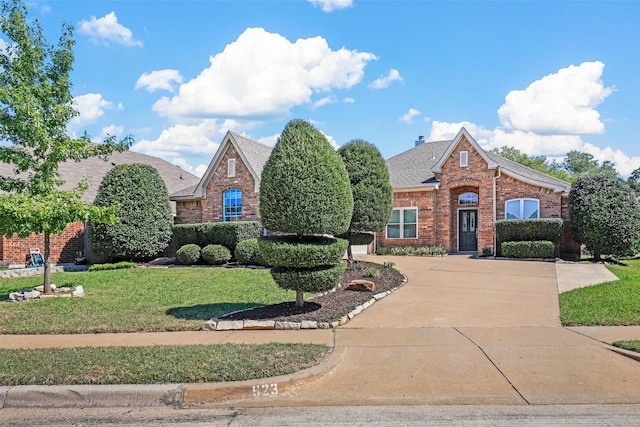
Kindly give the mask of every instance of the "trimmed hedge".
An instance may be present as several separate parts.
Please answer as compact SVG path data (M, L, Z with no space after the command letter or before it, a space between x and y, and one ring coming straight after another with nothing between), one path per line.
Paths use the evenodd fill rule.
M199 246L204 247L210 244L217 244L225 246L233 253L238 243L245 240L258 238L262 230L262 225L256 221L240 221L238 222L214 222L190 224L179 224L173 226L173 238L175 242L175 247L181 247L187 244L195 244Z
M93 272L96 271L117 270L120 269L128 269L137 268L137 264L133 262L121 261L123 262L113 263L95 264L89 267L87 271Z
M514 241L510 242L505 242L501 244L502 255L509 258L554 258L555 254L555 246L553 242L549 241Z
M369 245L374 239L374 234L365 232L348 232L338 236L340 238L348 240L349 244L353 246L362 245Z
M300 268L313 268L321 266L326 266L337 263L341 260L345 253L348 245L348 241L343 239L318 236L310 236L284 235L282 236L266 236L258 239L258 244L263 257L268 264L275 267Z
M495 221L496 235L498 243L518 241L549 241L555 244L559 243L563 232L563 220L558 218L543 218L541 219L519 219L499 220Z
M264 266L268 265L264 259L261 252L257 239L249 239L238 243L235 250L234 255L235 258L238 263L244 265L257 265Z
M231 258L231 254L229 250L224 246L215 244L204 246L201 251L201 257L207 264L212 265L221 265L227 263Z
M305 292L325 292L330 290L337 286L344 272L345 265L341 263L326 267L320 267L312 269L294 269L277 267L271 269L271 275L278 286L283 289Z
M199 245L193 244L186 244L179 248L176 254L176 258L178 263L184 265L194 265L199 263L201 256L201 250Z

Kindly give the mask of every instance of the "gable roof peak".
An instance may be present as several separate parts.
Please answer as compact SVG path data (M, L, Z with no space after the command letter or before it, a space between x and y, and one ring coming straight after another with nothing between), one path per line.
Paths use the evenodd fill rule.
M445 162L450 156L454 150L462 140L463 138L468 141L487 163L489 169L496 168L498 165L480 146L477 142L464 127L461 128L457 135L451 142L437 163L432 167L432 172L436 173L440 173Z

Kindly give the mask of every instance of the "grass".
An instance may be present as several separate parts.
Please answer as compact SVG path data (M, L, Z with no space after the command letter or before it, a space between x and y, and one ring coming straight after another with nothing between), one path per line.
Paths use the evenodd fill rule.
M563 325L570 326L586 325L591 326L617 326L640 325L640 260L625 260L623 265L607 265L607 268L617 276L620 280L573 290L560 294L560 315Z
M81 298L49 298L31 302L9 303L0 303L0 334L48 334L194 330L199 329L203 321L218 315L255 306L295 300L295 292L278 289L267 270L213 268L141 268L136 269L75 273L52 273L52 282L59 287L70 287L83 286L86 296ZM32 288L42 283L42 275L22 278L0 279L0 300L6 300L10 292L27 288Z
M632 340L630 341L617 341L613 343L614 346L628 350L640 353L640 340Z
M327 346L310 344L284 344L273 343L261 345L161 346L137 347L26 349L18 350L0 349L0 386L80 384L144 384L237 381L270 377L292 373L318 364L327 357L331 349ZM44 367L33 363L38 360L46 362Z

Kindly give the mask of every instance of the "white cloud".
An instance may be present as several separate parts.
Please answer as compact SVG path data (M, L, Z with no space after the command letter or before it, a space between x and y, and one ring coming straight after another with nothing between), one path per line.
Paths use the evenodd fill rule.
M210 58L211 65L200 73L197 77L181 85L178 94L171 98L163 97L154 104L153 109L160 114L177 119L189 117L285 117L291 107L311 102L311 94L355 86L362 80L367 63L378 58L371 53L352 51L342 48L336 51L330 49L325 39L318 37L297 40L293 43L276 33L269 33L261 28L248 28L233 42L226 46L222 52Z
M182 76L178 70L168 69L153 71L149 73L143 73L136 82L135 89L144 88L149 92L153 92L162 89L170 92L174 92L174 83L182 84L183 80Z
M73 102L74 108L78 111L79 115L73 118L69 123L70 130L75 131L86 125L95 123L99 118L103 116L105 109L112 108L112 103L104 99L100 93L88 93L74 97Z
M493 134L492 131L488 130L483 127L467 121L457 122L454 123L437 121L433 120L431 132L427 140L432 141L437 141L452 140L458 133L463 126L474 138L479 144L486 144Z
M413 118L420 115L420 111L416 110L417 109L410 108L408 112L399 118L399 121L403 122L407 124L411 124L413 122Z
M78 33L89 36L92 41L98 43L102 40L104 43L113 42L129 46L143 46L142 42L134 39L132 31L119 23L115 12L111 12L101 18L91 17L89 21L83 20L78 23Z
M612 149L610 146L602 149L587 142L582 147L581 151L591 154L597 160L601 163L608 160L614 163L616 167L616 169L622 176L627 177L636 169L640 167L640 157L630 157L621 151Z
M324 12L331 12L334 10L348 8L353 6L353 0L307 0L311 3L316 7L320 6Z
M394 81L402 81L402 77L400 75L399 71L395 69L391 69L388 75L375 80L367 86L372 89L382 89L386 88Z
M275 134L273 135L260 138L256 140L261 143L272 147L276 144L278 139L280 136L280 134Z
M532 83L524 90L514 90L507 95L505 104L499 108L498 113L503 126L510 129L548 134L599 134L604 132L604 125L600 119L600 114L594 109L615 90L610 87L605 87L601 79L604 67L602 62L596 61L583 63L578 66L571 65Z
M347 97L343 99L343 102L346 103L355 103L355 99L351 97Z
M330 104L335 103L336 101L334 96L329 96L327 97L321 98L321 99L315 102L314 101L313 108L315 109Z

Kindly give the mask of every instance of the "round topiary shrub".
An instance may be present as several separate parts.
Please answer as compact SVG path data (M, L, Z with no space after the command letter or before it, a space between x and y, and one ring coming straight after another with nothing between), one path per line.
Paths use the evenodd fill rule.
M346 252L348 241L342 239L319 236L307 236L287 235L285 236L267 236L260 239L258 243L262 254L265 260L268 264L276 267L301 268L311 268L332 265L340 261Z
M235 250L234 255L236 260L239 264L246 265L258 265L263 266L268 265L262 255L257 239L249 239L241 241L237 244Z
M333 289L340 280L345 270L345 265L341 263L334 265L314 268L312 269L299 269L276 267L271 270L272 277L278 286L283 289L294 290L297 292L325 292Z
M199 263L201 258L201 250L199 246L195 244L188 244L183 246L178 250L176 254L176 258L178 263L184 265L194 265Z
M211 244L204 247L201 252L201 256L206 263L210 265L221 265L227 263L231 258L231 254L228 248L224 246L215 244Z

